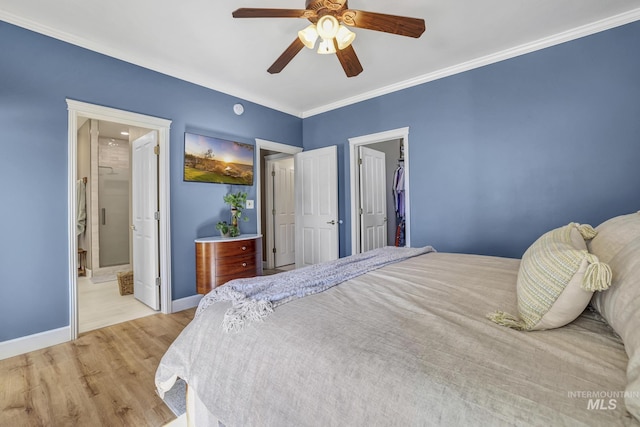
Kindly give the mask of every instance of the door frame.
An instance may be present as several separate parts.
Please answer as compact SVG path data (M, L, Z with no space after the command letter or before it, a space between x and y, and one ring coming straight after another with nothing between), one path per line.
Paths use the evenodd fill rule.
M282 154L293 155L303 151L304 148L256 138L255 140L256 150L256 170L254 176L258 177L258 181L256 187L256 211L257 233L258 235L262 235L262 192L261 187L265 178L264 173L261 169L261 161L262 155L261 150L275 151ZM269 236L264 236L266 242ZM267 254L267 261L269 258L269 254Z
M109 121L158 131L159 154L158 177L159 199L159 239L160 277L161 281L160 292L161 313L168 314L172 312L171 275L170 206L170 132L171 120L164 119L126 111L82 102L67 98L68 118L68 243L69 251L68 255L70 340L77 340L79 327L78 323L77 254L76 217L77 144L77 128L79 117Z
M350 186L351 235L351 255L360 253L360 218L357 213L359 197L358 182L359 177L358 152L359 146L399 139L403 140L404 150L405 204L405 243L407 247L411 247L410 234L410 212L409 163L409 127L405 127L372 134L349 138L349 150L350 160L349 164Z
M274 196L273 189L271 185L269 170L268 166L271 162L284 159L293 159L293 155L282 153L278 153L269 156L265 156L265 162L266 170L263 171L263 177L266 183L265 188L266 211L268 216L270 211L274 209L274 205L272 200ZM275 255L271 248L275 248L275 231L272 218L267 218L265 234L266 250L266 269L275 269Z

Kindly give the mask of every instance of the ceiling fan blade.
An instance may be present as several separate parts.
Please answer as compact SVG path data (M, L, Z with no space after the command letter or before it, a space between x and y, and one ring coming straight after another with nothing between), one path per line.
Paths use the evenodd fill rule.
M334 44L336 48L336 54L348 78L349 77L353 77L358 75L364 70L355 52L354 48L350 45L345 48L341 50L337 48L337 43L334 38Z
M267 71L272 74L280 73L288 64L298 53L305 46L300 39L296 37L296 38L291 44L271 66Z
M307 18L316 16L316 12L305 9L276 9L254 8L239 8L232 13L233 18Z
M416 38L420 37L425 30L425 21L422 19L392 15L370 12L348 9L342 15L343 23L350 26L384 32Z

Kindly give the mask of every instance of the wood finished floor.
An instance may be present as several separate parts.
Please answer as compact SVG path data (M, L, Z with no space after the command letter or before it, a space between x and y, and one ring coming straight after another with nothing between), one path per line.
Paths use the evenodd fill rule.
M172 342L192 319L195 312L194 308L169 315L156 314L81 334L77 340L0 361L0 426L161 426L174 419L174 415L155 392L154 376L161 357Z

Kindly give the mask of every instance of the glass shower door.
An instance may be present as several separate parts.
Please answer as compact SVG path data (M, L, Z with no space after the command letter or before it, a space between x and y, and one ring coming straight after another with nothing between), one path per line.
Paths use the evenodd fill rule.
M126 168L119 168L111 166L99 166L98 193L99 239L99 255L100 267L105 267L129 264L130 258L129 252L130 248L129 241L129 206L130 174L128 164Z

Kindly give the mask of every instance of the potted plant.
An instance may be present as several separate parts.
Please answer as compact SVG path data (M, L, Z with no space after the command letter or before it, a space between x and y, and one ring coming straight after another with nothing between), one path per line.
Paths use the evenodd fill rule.
M223 201L230 206L231 214L231 223L229 226L229 233L231 237L235 237L240 235L238 220L241 219L244 221L248 221L248 217L245 215L243 215L247 198L247 193L245 192L239 191L235 193L228 193L223 197Z
M216 230L220 231L220 232L223 237L227 237L230 236L230 228L229 224L225 221L219 221L216 225Z

